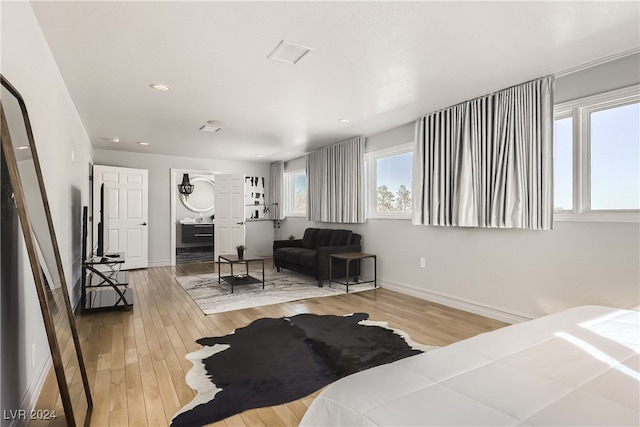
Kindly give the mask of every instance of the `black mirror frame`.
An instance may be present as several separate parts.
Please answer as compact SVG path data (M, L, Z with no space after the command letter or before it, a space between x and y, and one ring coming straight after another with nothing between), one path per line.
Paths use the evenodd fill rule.
M33 229L26 206L26 201L18 170L18 167L4 110L0 99L1 143L9 174L17 209L33 275L45 327L63 407L66 422L68 426L76 426L75 415L56 332L51 309L47 300L45 280L38 255ZM54 227L35 144L31 125L24 100L18 91L6 80L4 76L0 75L1 85L15 97L20 107L30 147L48 227L55 256L66 312L70 327L87 403L87 409L84 420L84 426L89 426L93 404L92 398L73 313Z

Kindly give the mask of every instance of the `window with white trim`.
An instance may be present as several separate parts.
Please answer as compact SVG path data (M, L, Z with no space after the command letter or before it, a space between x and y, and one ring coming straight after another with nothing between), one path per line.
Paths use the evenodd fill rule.
M307 206L307 181L306 172L303 168L302 170L291 171L284 174L285 188L285 216L296 217L301 217L306 216Z
M554 203L557 220L640 221L640 85L555 105L554 113Z
M367 212L367 218L384 218L407 219L411 218L412 175L414 143L409 143L373 152L366 153Z

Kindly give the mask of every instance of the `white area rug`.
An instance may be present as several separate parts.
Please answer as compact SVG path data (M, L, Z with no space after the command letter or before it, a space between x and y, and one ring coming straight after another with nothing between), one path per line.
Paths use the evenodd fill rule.
M230 285L223 280L219 285L217 273L191 276L180 276L176 279L206 315L241 309L306 299L344 294L346 293L346 286L334 282L330 288L326 280L323 288L317 287L317 281L312 277L289 271L284 269L279 273L273 268L265 266L265 287L263 291L261 283L234 286L234 291L232 295ZM349 293L373 289L373 282L349 286ZM249 273L255 277L261 279L262 270L253 270Z

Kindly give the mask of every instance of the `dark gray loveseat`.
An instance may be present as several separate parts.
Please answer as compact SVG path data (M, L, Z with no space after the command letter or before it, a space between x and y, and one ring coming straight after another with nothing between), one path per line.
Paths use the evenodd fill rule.
M349 230L342 230L307 228L302 239L274 241L273 250L273 257L275 266L279 272L283 268L309 275L316 278L319 286L323 286L323 281L329 279L329 255L335 253L361 252L361 236ZM333 261L332 278L345 278L345 263ZM351 263L349 277L356 279L359 275L359 263Z

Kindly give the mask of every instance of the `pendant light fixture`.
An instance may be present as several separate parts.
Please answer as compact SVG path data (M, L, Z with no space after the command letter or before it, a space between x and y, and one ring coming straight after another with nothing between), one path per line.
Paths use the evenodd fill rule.
M183 176L182 183L178 185L178 187L179 193L185 197L185 199L193 192L194 188L194 187L189 181L189 175L185 173Z

